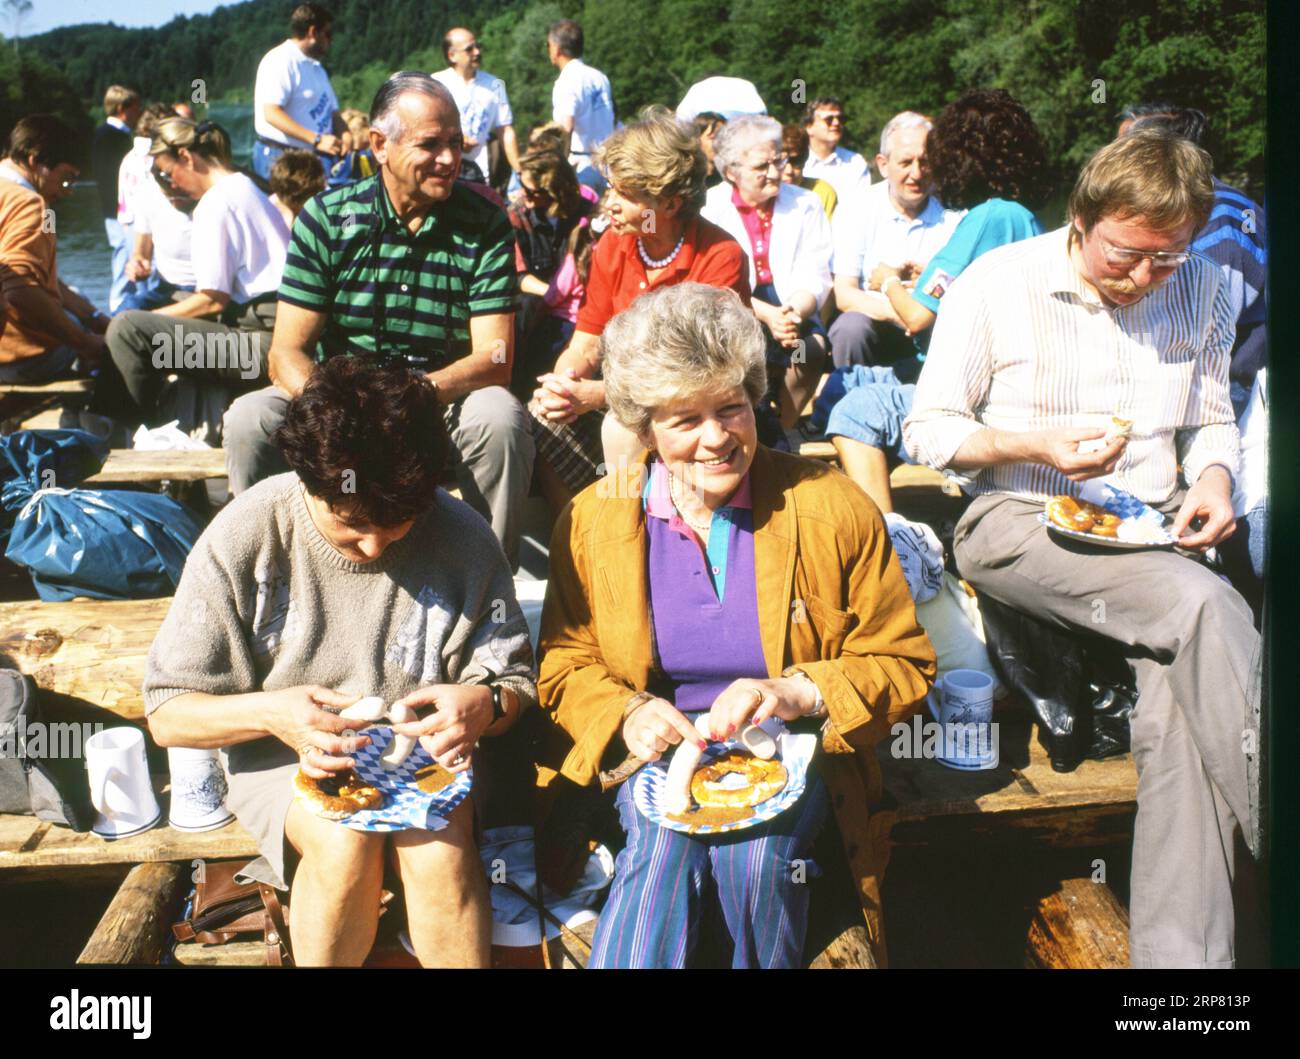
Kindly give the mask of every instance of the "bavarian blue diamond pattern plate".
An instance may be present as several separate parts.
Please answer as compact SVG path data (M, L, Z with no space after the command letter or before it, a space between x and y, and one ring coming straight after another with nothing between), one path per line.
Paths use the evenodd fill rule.
M380 757L395 735L390 727L365 728L364 733L372 739L371 744L357 750L351 755L356 762L355 771L369 784L385 793L385 802L379 809L360 811L340 822L356 830L379 832L393 832L410 829L436 831L446 827L446 817L461 803L471 790L473 777L472 767L454 775L452 782L432 795L417 786L416 773L433 763L432 757L419 743L400 768L390 771L384 768Z
M1080 499L1093 503L1120 517L1126 523L1148 522L1162 532L1162 537L1148 541L1127 541L1102 537L1089 533L1070 530L1052 523L1045 513L1039 513L1038 520L1052 532L1062 536L1102 547L1131 550L1136 549L1169 547L1177 544L1177 539L1165 527L1165 516L1133 495L1101 479L1085 482L1080 491Z
M739 821L722 824L694 824L671 818L661 809L661 801L669 759L662 759L640 769L633 779L633 801L638 810L651 822L672 830L699 835L727 832L749 828L771 819L795 803L805 789L808 768L818 742L818 735L808 733L794 734L785 729L784 725L777 721L779 729L774 728L772 722L765 722L762 726L777 738L778 748L777 758L785 765L788 776L787 784L778 794L754 807L751 815ZM701 768L729 750L738 748L740 744L730 741L725 743L711 743L701 759Z

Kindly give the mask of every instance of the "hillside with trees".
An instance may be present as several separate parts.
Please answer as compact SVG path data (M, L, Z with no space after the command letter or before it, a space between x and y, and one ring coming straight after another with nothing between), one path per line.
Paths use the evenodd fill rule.
M520 128L547 119L554 71L545 58L545 27L558 17L575 17L587 31L587 60L610 75L620 116L626 119L649 102L676 104L691 83L713 73L752 79L776 117L793 119L807 99L834 94L845 101L850 141L870 157L883 122L903 107L934 113L967 86L1002 86L1021 99L1041 125L1065 183L1089 154L1113 135L1115 111L1129 100L1162 98L1200 107L1210 116L1218 172L1262 195L1265 130L1265 4L1253 0L970 0L483 0L333 0L337 29L327 64L343 105L367 108L376 86L396 68L437 69L444 65L438 41L449 26L473 26L484 46L484 67L505 80ZM198 81L208 100L250 101L257 63L263 53L285 37L292 1L252 0L145 30L99 25L68 27L23 40L21 79L46 79L53 94L45 96L23 84L15 100L15 75L0 67L5 125L33 101L80 99L91 113L105 85L117 81L136 84L148 98L190 98Z

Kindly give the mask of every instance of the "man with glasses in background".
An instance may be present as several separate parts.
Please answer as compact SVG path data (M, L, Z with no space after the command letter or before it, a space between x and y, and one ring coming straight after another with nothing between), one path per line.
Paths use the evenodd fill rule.
M1133 967L1232 967L1237 959L1234 884L1258 851L1258 715L1261 645L1247 602L1209 567L1170 548L1119 550L1063 539L1038 523L1046 501L1062 494L1077 496L1099 477L1173 519L1169 529L1185 552L1205 552L1234 531L1232 491L1240 444L1229 397L1229 362L1236 327L1228 287L1220 268L1187 248L1210 214L1214 199L1209 155L1186 140L1157 129L1133 134L1105 146L1087 163L1069 199L1067 227L990 251L971 264L947 291L903 433L907 449L920 463L961 472L974 499L955 530L954 551L961 573L980 592L1049 624L1115 641L1132 667L1139 695L1131 720L1131 742L1138 780L1129 910Z
M83 370L95 367L103 355L108 318L58 279L54 206L69 195L80 173L76 158L77 135L55 115L36 114L19 120L10 133L5 158L0 163L0 295L8 304L8 325L0 336L0 383L40 384L57 377L78 362Z
M432 76L450 91L459 111L464 145L461 176L465 179L479 179L490 184L492 166L488 141L497 133L511 169L516 174L519 170L519 150L510 106L504 82L481 69L482 48L472 31L458 26L448 31L442 42L443 53L450 65ZM470 163L478 172L470 170Z
M254 172L268 181L272 163L288 148L310 149L331 159L346 155L352 146L330 79L320 60L328 53L333 37L333 14L319 3L302 3L293 10L290 22L291 36L263 57L257 71L254 93L254 126L256 137L252 158Z
M871 175L866 161L863 156L840 145L844 133L845 117L842 103L835 97L821 97L808 104L805 111L804 124L810 143L809 155L803 169L803 177L826 180L835 189L838 203L842 205L856 200L871 185Z

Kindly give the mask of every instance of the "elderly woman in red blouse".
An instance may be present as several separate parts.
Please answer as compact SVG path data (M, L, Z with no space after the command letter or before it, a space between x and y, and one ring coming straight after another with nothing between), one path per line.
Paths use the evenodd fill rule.
M693 130L662 107L644 110L638 121L614 133L601 147L602 163L611 184L604 203L611 226L596 246L574 336L552 372L541 377L530 406L543 484L552 501L564 500L597 478L600 461L634 456L640 449L634 437L603 414L606 405L604 384L600 377L599 340L607 322L643 293L688 281L735 290L748 306L750 293L745 252L731 236L699 215L704 202L707 161Z

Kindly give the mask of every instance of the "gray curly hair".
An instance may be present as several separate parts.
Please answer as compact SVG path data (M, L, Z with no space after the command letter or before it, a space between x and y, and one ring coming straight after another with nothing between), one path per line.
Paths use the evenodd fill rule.
M756 145L771 143L778 155L782 152L782 126L774 119L765 115L748 115L731 120L714 137L713 146L716 168L726 179L729 169L744 165L744 155Z
M719 393L741 385L752 403L759 401L766 387L765 340L761 325L733 290L696 283L683 283L644 294L606 324L600 342L606 397L617 422L640 437L645 437L655 410L677 400L705 393Z

